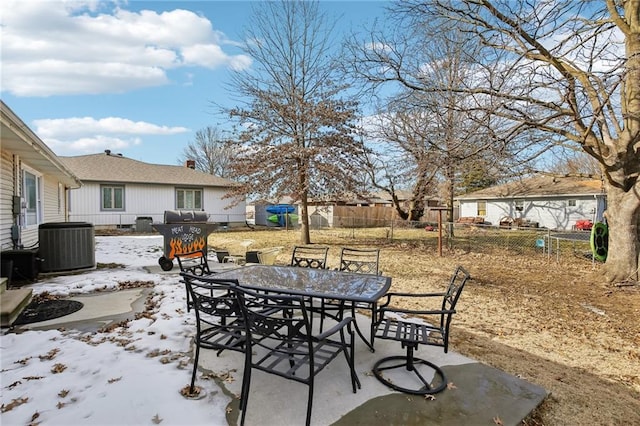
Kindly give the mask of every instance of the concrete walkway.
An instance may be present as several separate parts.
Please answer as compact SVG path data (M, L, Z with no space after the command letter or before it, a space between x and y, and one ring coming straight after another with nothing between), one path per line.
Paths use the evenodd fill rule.
M420 347L415 355L443 367L450 386L432 399L395 392L382 384L372 375L371 370L377 360L388 355L404 355L405 351L398 342L379 340L375 342L376 353L372 353L356 336L356 371L363 387L353 394L347 365L345 359L337 358L316 377L313 402L312 425L517 425L543 401L548 394L543 388L453 352L444 355L442 348ZM304 425L308 390L306 385L254 370L252 374L251 390L247 410L246 425ZM144 295L149 289L136 289L90 296L78 297L86 306L74 314L31 326L47 328L63 325L67 328L90 329L114 321L119 321L143 309ZM202 350L197 382L213 376L226 394L240 395L244 356L227 350L217 357L214 351ZM230 425L239 422L238 402L235 398L228 410L227 418ZM147 268L154 274L163 273L158 266ZM358 317L359 324L366 324L368 318ZM178 273L175 268L166 274Z

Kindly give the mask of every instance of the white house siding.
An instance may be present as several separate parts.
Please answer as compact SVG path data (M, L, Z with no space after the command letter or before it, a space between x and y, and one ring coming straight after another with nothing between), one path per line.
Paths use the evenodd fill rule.
M14 223L14 219L12 209L12 198L14 194L20 195L20 184L18 181L18 188L15 187L16 181L14 174L15 166L13 154L7 151L2 151L1 162L1 171L2 183L0 189L0 215L1 225L0 238L1 250L13 249L13 243L11 239L11 228ZM42 179L43 184L42 217L43 222L56 222L65 221L64 204L58 204L59 180L49 175L43 174ZM25 247L31 247L36 245L38 241L38 224L20 228L20 243ZM64 196L60 202L64 203ZM61 194L64 195L64 189Z
M176 210L175 187L167 185L124 183L124 189L125 198L123 211L101 211L101 182L90 182L84 181L82 188L70 190L69 217L71 221L79 221L92 223L98 226L129 226L134 225L137 217L151 217L154 223L163 223L165 210ZM222 200L222 196L226 193L222 188L204 187L203 192L203 210L209 214L209 221L245 224L245 202L227 210L224 209L230 204L230 200Z
M516 199L502 200L460 200L460 217L477 216L478 201L486 201L486 210L485 221L497 226L502 218L507 217L524 219L538 223L540 227L559 230L571 230L578 220L590 219L595 221L601 220L604 207L603 198L590 195L583 196L569 196L565 198L527 198L517 199L523 201L523 211L516 211ZM576 200L576 206L568 206L568 200Z
M66 218L64 212L64 204L61 204L59 211L58 202L59 180L51 176L42 174L43 185L42 204L42 221L39 223L60 222L64 222ZM25 247L32 247L37 245L39 238L39 224L36 224L21 228L21 244Z
M10 152L2 150L0 161L0 174L1 178L0 189L0 250L12 249L13 245L11 239L11 227L13 223L12 206L12 197L14 194L13 157Z
M44 176L44 223L53 222L65 222L66 220L65 214L66 202L65 190L58 180L49 176Z
M477 217L477 206L478 204L476 200L459 200L459 207L460 217Z

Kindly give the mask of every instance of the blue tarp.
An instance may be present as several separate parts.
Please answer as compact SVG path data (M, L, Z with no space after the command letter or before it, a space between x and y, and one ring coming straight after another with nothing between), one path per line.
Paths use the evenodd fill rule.
M280 204L278 205L274 205L266 207L266 211L269 213L274 214L278 214L291 213L295 212L295 207L291 205Z
M271 214L276 217L272 219L272 215L267 219L270 221L276 223L280 226L285 226L288 220L289 224L294 220L297 220L297 215L294 219L292 213L294 213L296 209L295 206L283 204L279 204L266 207L266 212ZM272 220L276 218L278 220Z

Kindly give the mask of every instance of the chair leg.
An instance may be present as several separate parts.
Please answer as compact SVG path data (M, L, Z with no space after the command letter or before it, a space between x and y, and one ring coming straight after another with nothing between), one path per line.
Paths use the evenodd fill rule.
M189 393L193 394L195 382L196 375L198 366L199 358L200 344L199 346L198 338L196 338L196 350L194 359L194 363L191 380L190 388Z
M361 388L361 384L355 370L354 340L354 335L352 331L349 331L350 339L348 352L345 346L346 344L344 333L344 330L341 330L340 333L341 342L344 344L342 349L349 367L351 377L353 393L357 392L356 385L359 390Z
M309 426L311 421L312 406L313 400L314 378L313 372L312 374L311 372L310 382L308 385L308 402L307 407L306 422L306 426Z
M374 342L376 330L377 310L377 303L373 303L371 306L371 315L370 334L370 338L371 348L372 352L375 352L374 346Z
M393 389L405 393L419 395L423 395L439 393L446 388L447 381L443 371L436 365L428 361L413 356L414 347L407 346L407 356L394 356L383 358L376 362L373 368L374 375L380 382ZM422 386L418 388L413 387L411 388L398 385L396 381L391 380L384 377L383 372L397 369L402 369L412 372L416 377ZM434 372L434 377L431 383L425 379L417 367L421 365L425 365Z
M245 421L246 411L247 413L247 406L249 394L251 373L251 366L249 361L249 365L245 365L245 370L243 374L243 380L241 390L241 394L240 399L239 408L242 412L240 425L243 426Z
M323 328L325 313L325 303L324 299L321 300L320 313L320 317L319 332L321 333L323 332Z
M355 306L352 305L351 310L351 314L354 319L355 330L361 339L369 348L372 353L376 351L375 350L373 344L373 337L375 333L375 330L373 326L373 316L372 319L372 324L370 332L371 336L370 340L366 338L360 329L357 322L356 317L356 313Z
M190 312L191 304L189 291L187 289L186 296L187 312Z

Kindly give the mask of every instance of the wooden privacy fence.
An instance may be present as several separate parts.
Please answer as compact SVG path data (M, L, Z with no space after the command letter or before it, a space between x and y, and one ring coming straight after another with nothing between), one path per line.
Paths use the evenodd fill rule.
M395 208L388 206L309 206L310 227L315 228L324 228L328 227L345 228L360 228L388 226L391 221L396 221L400 220ZM437 223L438 219L438 211L427 209L420 222L428 222ZM457 217L457 207L454 210L454 217Z

